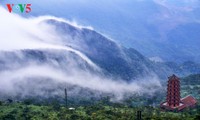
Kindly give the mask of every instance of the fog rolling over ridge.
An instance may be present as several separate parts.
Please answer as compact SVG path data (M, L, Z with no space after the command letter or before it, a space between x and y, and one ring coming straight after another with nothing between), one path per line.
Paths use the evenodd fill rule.
M87 91L81 95L82 89L87 89L88 91L100 94L114 94L114 98L118 100L123 99L123 95L127 93L132 94L152 94L161 87L159 79L153 69L149 66L151 63L149 60L133 49L127 49L119 45L96 32L89 27L83 27L59 18L48 16L33 18L24 18L15 14L11 14L4 9L0 7L1 14L0 15L0 39L0 88L0 95L1 99L5 97L18 97L23 98L28 96L37 97L62 96L65 86L69 89L70 95L84 96L88 95Z
M51 0L43 0L39 2L34 0L29 0L29 3L32 3L32 12L28 15L32 16L51 15L64 18L73 21L77 21L82 24L89 25L93 26L96 30L108 35L115 39L119 43L127 47L134 48L147 57L152 58L158 58L165 62L170 61L181 63L188 61L193 61L199 63L200 59L199 37L200 15L200 0L124 0L117 0L113 1L103 0L98 1L92 0L57 0L59 1ZM14 3L16 4L21 3L27 3L27 0L8 0L4 1L0 1L1 4Z

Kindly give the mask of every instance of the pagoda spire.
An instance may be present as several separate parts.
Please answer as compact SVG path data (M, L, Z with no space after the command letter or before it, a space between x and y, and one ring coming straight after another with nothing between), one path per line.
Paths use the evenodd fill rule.
M197 103L197 100L193 97L190 95L186 96L188 97L181 98L180 95L180 80L177 76L173 74L172 76L168 77L167 91L167 95L166 100L165 102L161 103L161 108L163 108L169 110L179 110L179 111L188 107L195 107Z
M169 77L167 89L167 95L166 102L167 100L167 105L173 107L178 107L180 103L180 79L176 76L174 74L170 77Z

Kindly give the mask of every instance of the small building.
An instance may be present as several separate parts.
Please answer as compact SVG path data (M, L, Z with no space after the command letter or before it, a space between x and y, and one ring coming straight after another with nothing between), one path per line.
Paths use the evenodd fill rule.
M195 107L197 103L197 100L193 97L190 95L187 96L181 99L181 101L183 104L184 105L178 108L180 110L181 110L188 107Z
M196 106L197 102L197 100L193 97L190 95L187 96L183 98L180 97L180 80L177 76L173 75L169 77L167 88L167 94L166 101L162 103L161 103L160 107L169 110L179 110L179 111L189 107L193 107Z

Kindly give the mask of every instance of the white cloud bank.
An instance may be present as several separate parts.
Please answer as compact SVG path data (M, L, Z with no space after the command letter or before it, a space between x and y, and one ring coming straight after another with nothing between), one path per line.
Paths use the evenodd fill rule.
M60 18L50 17L52 16L46 16L35 18L25 19L16 14L12 14L0 7L1 14L0 15L0 27L1 25L0 32L0 39L1 37L0 44L0 51L10 51L14 50L33 49L61 49L73 52L80 56L83 59L93 66L97 68L97 66L88 58L85 55L78 51L63 45L61 41L61 39L50 25L43 23L42 22L42 21L50 19L56 19L56 20L65 22L75 26L81 29L84 26L78 26L77 24L71 23L70 22Z
M35 77L41 77L50 78L54 80L59 83L68 83L82 87L107 93L113 93L121 96L125 93L136 93L140 92L145 93L153 93L158 88L152 88L152 86L156 87L160 87L160 83L156 77L145 78L131 83L127 83L123 81L115 81L110 78L106 78L98 75L95 75L87 71L80 70L79 68L68 68L70 72L64 71L60 69L53 67L47 64L48 65L43 65L31 64L28 66L24 66L22 65L20 69L8 70L0 71L0 91L6 93L13 93L13 94L21 92L21 94L30 94L25 91L33 85L31 83L27 84L23 84L26 78ZM76 54L90 65L98 69L99 70L100 68L82 53L69 47L64 46L61 41L62 38L57 35L53 28L49 25L41 21L48 19L54 19L68 23L71 23L63 19L52 17L24 18L23 18L18 15L10 13L4 9L0 7L0 41L0 52L5 51L10 51L30 49L34 50L36 49L42 50L46 49L57 50L63 50L70 51ZM16 84L20 82L21 86L26 86L24 91L18 91ZM75 24L71 24L80 29L84 27ZM57 87L51 84L50 88ZM38 94L44 93L41 90ZM45 86L46 84L40 84Z

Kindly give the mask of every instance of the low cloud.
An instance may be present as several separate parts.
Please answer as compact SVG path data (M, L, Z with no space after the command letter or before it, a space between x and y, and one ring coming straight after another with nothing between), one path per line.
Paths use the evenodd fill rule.
M58 68L54 66L48 62L41 65L33 61L28 61L29 65L24 66L23 63L19 63L13 59L14 62L12 64L8 65L10 69L0 69L0 87L1 95L22 96L29 96L34 90L36 96L48 96L42 88L51 89L58 89L57 92L51 94L58 95L63 94L59 90L57 85L62 84L68 84L78 86L82 88L86 88L91 90L98 91L105 93L111 93L115 95L117 99L122 99L124 94L128 93L133 94L137 93L141 94L145 93L152 94L161 86L158 78L154 76L142 78L129 83L125 82L122 80L115 80L112 78L108 78L100 74L95 74L87 70L79 69L78 65L74 66L67 66L66 64L66 69L64 70L59 67L64 67L58 63ZM80 29L84 27L74 23L70 23L69 21L59 18L52 17L48 16L35 18L23 18L16 14L10 13L4 9L5 8L0 7L1 14L0 15L0 39L0 52L12 52L26 50L37 50L45 52L45 50L59 50L64 51L68 53L72 52L78 56L84 61L99 72L102 70L86 56L82 53L72 48L65 46L62 42L62 38L54 30L51 25L41 22L46 19L55 19L59 21L66 22ZM54 84L50 82L35 82L43 80L52 80ZM22 53L15 53L14 56L20 57ZM6 64L6 57L4 60L2 56L2 64ZM21 67L11 69L16 64ZM76 59L68 58L75 63ZM49 62L52 59L47 58Z
M72 67L70 71L63 71L52 67L47 65L42 66L34 65L33 65L23 68L15 70L4 71L0 73L1 78L0 85L0 90L6 92L4 93L10 94L14 96L17 96L17 94L23 94L23 96L31 96L31 95L33 91L38 91L33 95L46 96L44 97L52 96L52 94L62 96L63 92L59 90L57 85L61 84L78 86L79 87L86 89L90 89L91 91L95 91L107 94L113 94L115 99L119 100L123 99L123 95L127 94L132 95L136 94L138 95L147 94L151 95L157 91L161 87L160 82L159 82L157 77L148 77L136 80L134 82L128 83L123 81L110 79L105 77L99 76L79 69L73 68ZM54 93L56 92L46 94L46 90L38 89L38 85L40 88L53 89L58 89L59 92ZM47 82L43 83L44 82L37 82L45 79L50 80L48 79L53 80L53 82L58 84L51 84ZM24 91L21 91L20 87L23 88ZM30 91L30 88L33 88L32 91ZM31 78L31 81L27 80ZM35 83L39 83L40 84L35 84ZM69 92L71 91L69 88ZM64 89L65 85L63 88Z

